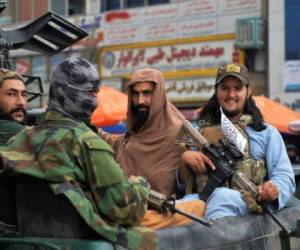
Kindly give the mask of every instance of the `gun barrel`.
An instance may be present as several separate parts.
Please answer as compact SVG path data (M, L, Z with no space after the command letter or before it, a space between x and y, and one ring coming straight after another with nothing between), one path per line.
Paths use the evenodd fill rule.
M199 217L197 217L191 214L186 213L174 207L173 206L173 211L177 213L187 217L204 225L210 227L212 225L212 221L207 220Z
M199 132L198 131L198 130L194 128L192 124L187 120L185 120L183 124L184 129L186 129L189 133L192 138L199 144L199 146L203 147L206 144L208 144L208 142L204 136Z
M286 235L290 235L291 233L291 231L286 228L278 218L274 215L272 211L263 204L262 207L265 212L273 219L273 222L274 220L277 225L278 223L278 225L283 231Z

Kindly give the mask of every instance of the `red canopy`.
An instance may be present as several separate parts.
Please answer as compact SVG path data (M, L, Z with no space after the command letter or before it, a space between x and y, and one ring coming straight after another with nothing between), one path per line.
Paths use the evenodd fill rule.
M97 96L98 106L93 113L91 117L92 124L99 126L107 126L115 124L122 120L125 120L127 116L127 108L128 98L126 94L111 87L106 86L102 86Z

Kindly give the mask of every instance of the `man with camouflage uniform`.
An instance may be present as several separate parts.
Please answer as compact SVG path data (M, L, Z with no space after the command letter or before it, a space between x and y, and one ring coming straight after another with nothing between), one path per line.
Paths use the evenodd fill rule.
M283 208L292 195L295 190L295 186L294 173L290 162L288 158L285 146L281 136L277 130L269 124L264 123L262 115L252 99L248 68L242 65L233 63L219 67L216 78L215 92L203 108L201 113L199 125L201 132L210 143L217 143L220 139L225 137L226 131L220 126L222 114L220 108L221 106L224 115L234 124L241 134L245 141L244 156L242 160L237 163L238 170L248 177L257 187L257 201L269 204L271 209L277 210ZM245 193L226 187L219 187L214 190L207 200L207 208L204 216L209 219L220 218L226 216L241 216L247 214L251 211L259 211L259 206L250 202ZM212 162L207 156L200 152L192 151L187 151L182 155L183 163L180 173L181 180L186 180L189 175L189 169L201 177L209 170L216 170ZM205 185L205 178L200 179L199 187ZM200 194L202 190L197 190ZM226 137L228 141L230 138Z
M24 128L22 124L26 115L27 102L26 95L26 91L23 78L17 73L8 69L0 68L0 145L4 145L7 141L10 138L16 134Z
M123 174L121 169L114 159L112 148L97 135L89 123L89 118L96 105L96 97L100 84L98 73L91 63L84 59L72 58L65 61L57 67L52 76L48 106L47 110L39 125L24 130L15 137L7 146L3 147L1 152L2 160L2 176L12 171L21 175L27 175L48 181L52 190L56 195L63 194L75 208L87 225L105 239L129 249L155 249L155 241L154 232L148 229L136 226L146 210L149 188L147 183L143 178L130 176L129 181Z

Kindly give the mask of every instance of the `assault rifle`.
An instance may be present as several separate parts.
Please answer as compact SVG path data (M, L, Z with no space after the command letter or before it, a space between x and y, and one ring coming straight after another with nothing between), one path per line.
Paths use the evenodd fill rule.
M243 154L232 144L230 144L222 140L219 141L219 144L210 144L200 132L192 126L192 124L188 121L186 119L176 140L176 143L182 143L186 146L196 147L209 157L217 169L214 171L208 169L208 180L200 195L200 199L206 201L211 194L216 188L222 186L226 180L231 180L231 185L239 190L245 191L249 193L251 199L256 202L257 192L257 186L242 173L237 171L236 161L237 161L243 158ZM290 233L265 204L257 204L263 208L261 209L265 212L280 226L285 234L289 235Z
M191 214L186 213L180 210L175 207L176 199L175 195L167 196L154 190L150 190L148 201L149 207L154 209L160 212L161 213L177 213L187 217L206 226L211 226L213 222L195 216Z
M230 179L235 173L236 169L236 161L243 158L243 154L233 145L228 143L223 140L220 140L219 144L209 144L205 137L200 134L192 125L189 121L185 120L182 127L181 131L176 139L175 143L179 144L183 144L186 146L195 147L200 150L206 155L207 155L216 167L216 171L208 171L208 177L209 175L208 181L201 194L201 199L206 201L211 194L215 188L222 186L226 180Z

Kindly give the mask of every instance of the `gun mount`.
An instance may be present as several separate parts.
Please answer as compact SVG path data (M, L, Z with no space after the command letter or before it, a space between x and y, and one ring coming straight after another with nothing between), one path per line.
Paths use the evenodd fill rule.
M51 56L61 51L67 47L75 43L88 35L87 32L71 23L62 17L52 12L49 12L25 26L15 30L4 30L0 28L0 67L5 68L12 69L12 64L10 59L9 50L22 49L28 50ZM27 81L26 81L25 85L31 84L38 80L38 86L42 86L40 77L36 77L26 76ZM7 1L0 0L0 13L7 7ZM43 94L43 90L41 87L39 93L34 93L30 101Z

